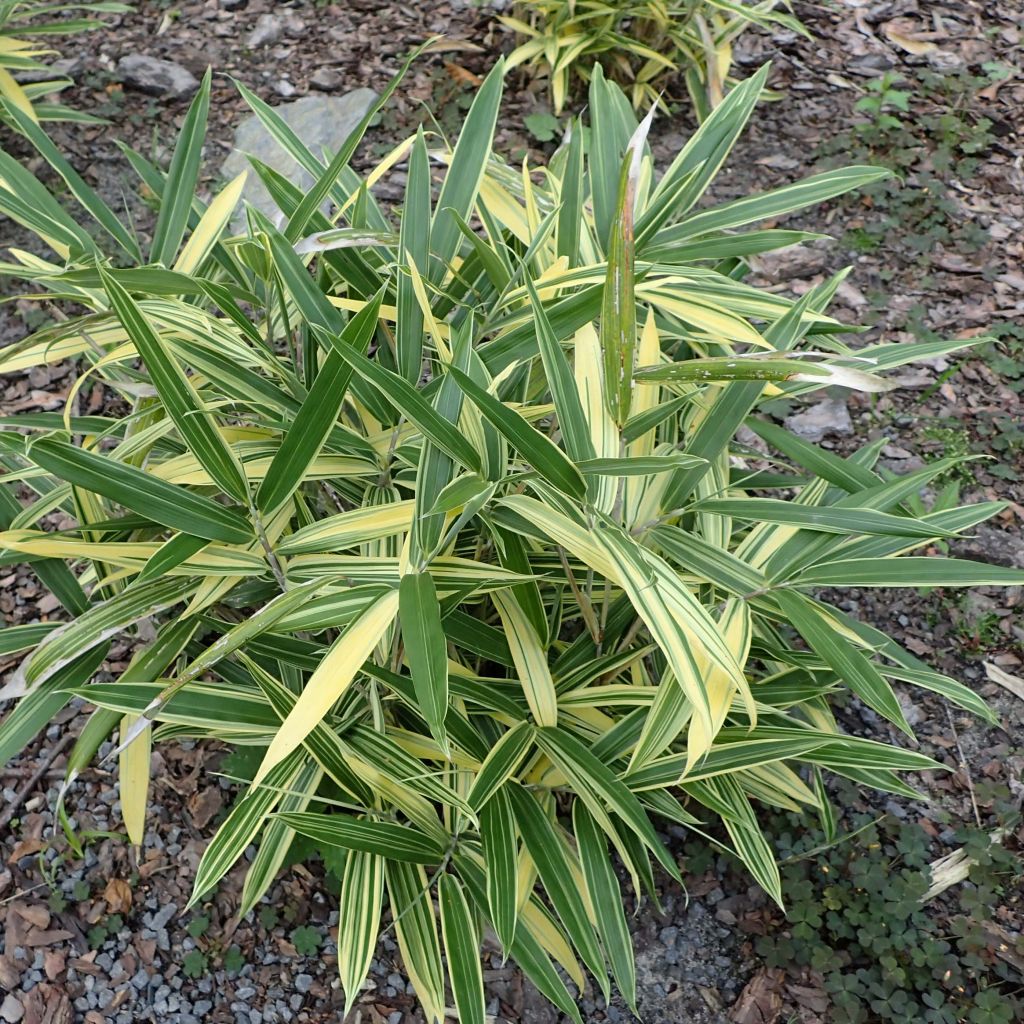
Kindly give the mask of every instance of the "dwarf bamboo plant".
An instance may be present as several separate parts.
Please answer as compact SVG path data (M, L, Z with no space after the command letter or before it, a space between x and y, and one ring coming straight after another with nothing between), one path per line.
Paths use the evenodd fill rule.
M131 9L129 5L111 0L83 0L67 3L48 0L0 0L0 99L19 110L34 121L75 121L96 122L96 118L46 99L72 84L65 74L50 67L46 60L59 55L49 44L49 40L99 29L103 23L96 15L123 13ZM9 122L9 117L0 114L0 118Z
M677 823L738 856L775 900L782 900L777 867L757 821L760 806L808 811L831 823L826 772L894 793L914 794L898 772L941 767L919 751L843 734L829 706L833 693L847 692L910 735L894 685L924 687L991 721L981 698L814 594L823 587L999 585L1024 582L1024 573L935 555L933 546L993 515L999 502L914 515L917 493L952 464L946 459L899 478L878 469L879 443L843 457L797 439L758 414L759 402L830 386L880 391L889 368L953 350L964 342L846 346L843 326L825 312L842 274L793 301L744 283L745 258L810 237L794 230L751 227L875 180L885 172L857 166L723 204L699 204L764 88L765 70L735 88L659 176L626 96L594 69L587 127L579 123L546 168L512 168L491 150L504 68L484 80L454 147L418 131L364 178L349 163L374 109L329 162L309 151L270 107L241 90L272 136L317 182L308 193L253 160L281 213L273 222L250 208L244 236L225 235L243 184L238 178L205 204L196 197L210 80L202 83L166 172L127 152L158 208L150 237L125 228L28 118L9 112L66 183L85 217L76 219L17 161L0 154L0 210L37 233L50 257L16 251L2 270L28 279L64 311L58 322L0 353L4 373L72 360L78 373L63 410L0 419L0 547L5 563L26 562L64 606L61 616L0 631L0 651L26 654L1 690L0 758L12 758L71 700L80 708L67 785L116 733L124 827L136 844L145 830L150 744L188 737L254 749L260 766L207 847L193 885L198 904L255 843L237 911L245 915L267 892L296 834L341 851L339 969L349 1005L358 997L382 922L390 921L428 1021L443 1020L447 979L461 1020L482 1024L485 1010L480 954L483 927L562 1012L581 1020L565 978L636 1002L636 980L616 861L637 895L655 892L653 865L678 878L676 859L655 828ZM380 207L371 186L405 161L407 186L399 212ZM80 415L77 396L97 382L128 414ZM112 641L129 641L135 657L116 679L102 669ZM755 463L734 438L746 424L774 454Z
M784 29L809 37L808 31L778 0L545 0L520 0L509 14L497 19L521 40L509 58L509 68L521 65L547 79L553 110L559 115L578 82L589 82L594 61L599 61L607 74L623 85L636 109L662 102L662 93L678 74L683 78L697 114L702 118L719 103L732 82L732 45L743 32L754 26L773 31Z

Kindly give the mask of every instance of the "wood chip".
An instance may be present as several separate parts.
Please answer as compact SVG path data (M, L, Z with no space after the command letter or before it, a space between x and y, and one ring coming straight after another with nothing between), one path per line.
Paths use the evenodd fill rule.
M49 910L44 904L32 904L19 902L12 905L11 910L32 926L40 930L45 929L49 926L51 915Z
M1000 685L1019 698L1024 699L1024 679L1018 676L1009 673L993 663L985 662L985 668L988 679Z
M24 996L25 1012L22 1024L72 1024L73 1018L71 1001L67 994L57 986L43 983L35 987Z

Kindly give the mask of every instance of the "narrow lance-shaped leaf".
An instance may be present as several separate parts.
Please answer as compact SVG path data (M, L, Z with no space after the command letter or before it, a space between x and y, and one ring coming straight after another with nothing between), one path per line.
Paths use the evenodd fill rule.
M253 782L245 793L236 801L229 814L204 852L197 871L188 907L194 906L204 895L224 877L259 832L267 818L286 790L290 789L295 778L301 769L305 754L301 751L294 751L290 756L275 766L261 783Z
M506 954L511 948L515 938L518 910L517 872L518 854L517 834L514 816L507 792L500 787L480 811L480 832L486 869L487 905L495 932Z
M40 154L63 179L71 193L92 218L113 238L132 261L142 262L137 240L121 223L111 209L74 169L55 144L38 124L34 116L8 101L5 105L6 111L20 132L33 144Z
M421 125L410 153L408 175L399 242L399 255L402 262L409 261L416 267L428 267L430 240L430 180L429 157L424 134ZM412 277L407 273L399 275L397 290L396 353L399 372L405 380L415 386L422 372L424 314L415 293Z
M555 406L560 430L569 456L575 462L594 459L596 455L590 435L590 429L571 369L560 344L555 336L533 282L527 277L526 284L537 329L537 340L544 370Z
M305 738L346 690L398 612L398 591L388 591L362 612L335 642L307 683L295 705L271 742L253 783L261 781L270 769L291 753Z
M913 734L892 688L868 658L830 624L826 611L814 601L795 591L777 589L774 596L782 612L813 649L866 704L909 735Z
M211 540L243 545L255 538L250 522L238 513L210 499L159 479L151 474L126 464L55 439L45 437L31 443L28 457L46 471L69 483L95 492L165 526Z
M424 867L388 860L385 867L386 883L397 937L405 969L421 1002L427 1024L443 1024L445 1013L444 984L441 953L433 904Z
M597 922L597 927L617 985L628 1006L638 1015L636 1004L636 975L631 936L627 927L620 887L609 858L606 839L602 837L593 818L579 799L573 803L573 825L582 868Z
M456 380L462 390L506 439L518 450L523 459L530 463L536 471L553 485L566 493L581 499L587 490L582 476L558 446L528 423L519 413L508 407L465 374L450 365L447 370Z
M349 849L342 874L339 907L345 926L339 929L338 944L338 959L340 979L345 998L343 1017L347 1017L366 977L377 945L382 907L384 878L384 858L376 854Z
M273 511L289 498L306 477L311 464L320 453L336 422L353 372L351 365L345 362L334 346L329 352L268 470L256 496L257 507L264 512ZM383 296L382 290L355 315L335 342L336 346L348 345L361 353L366 352L375 329Z
M892 389L893 385L875 375L854 368L825 363L816 363L798 359L764 358L757 356L697 358L675 363L637 368L634 375L638 383L688 382L693 383L736 381L792 381L841 386L866 392L883 392Z
M516 670L535 721L540 725L555 726L558 720L557 696L545 650L530 621L514 597L505 591L497 591L491 596L503 624Z
M125 289L101 267L100 277L114 310L139 353L167 412L190 449L210 476L226 494L241 502L248 502L248 485L238 459L219 431L215 421L188 379L140 308Z
M399 610L402 626L402 634L420 712L442 750L447 752L448 744L444 724L448 709L448 663L444 630L441 618L439 600L434 582L428 571L408 573L402 577L399 587Z
M555 827L541 808L535 797L520 785L510 785L507 790L510 796L517 825L531 857L535 864L546 893L583 961L597 980L605 980L604 958L600 951L580 893L576 886L568 858L568 851L556 832Z
M617 210L607 247L607 271L602 302L600 332L601 347L604 354L604 375L605 399L610 413L620 428L629 417L633 380L637 327L636 322L634 228L635 206L646 138L654 113L653 107L629 142L620 172Z
M323 844L380 855L391 860L420 864L437 863L445 852L435 841L411 827L384 821L378 821L339 814L325 814L318 812L281 812L276 816L296 831Z
M209 106L211 81L211 71L208 67L200 86L190 106L177 141L163 192L163 198L154 232L150 255L151 261L171 267L186 228L199 174Z
M485 1001L481 963L480 941L467 900L457 879L449 873L443 873L438 881L438 896L443 940L451 985L460 1024L485 1024Z
M457 253L461 234L456 215L466 221L470 218L491 150L491 145L503 88L504 58L499 59L478 90L453 152L437 204L431 229L430 246L436 260L430 264L429 280L440 283Z
M504 733L490 751L477 774L466 800L474 810L479 811L500 788L518 769L532 744L534 731L530 723L523 721Z

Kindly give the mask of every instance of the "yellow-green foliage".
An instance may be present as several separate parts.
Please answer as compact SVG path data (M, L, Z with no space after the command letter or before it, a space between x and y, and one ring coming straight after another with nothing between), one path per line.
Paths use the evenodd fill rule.
M129 9L127 4L105 0L85 0L75 3L51 2L47 0L0 0L0 98L5 108L13 106L35 121L46 120L90 119L58 104L38 102L40 98L58 92L71 84L67 77L59 73L27 83L17 81L19 73L30 73L33 78L50 75L46 59L60 55L48 43L52 38L96 29L101 23L94 18L76 16L123 12Z
M351 1002L365 977L387 898L406 968L431 1022L444 1018L447 973L461 1021L484 1024L479 927L484 920L538 988L574 1020L581 1020L556 963L583 989L585 971L635 1004L635 975L613 852L639 890L653 888L652 860L679 874L654 822L679 824L734 852L777 901L780 875L758 818L764 806L829 815L823 770L892 792L912 792L895 772L942 767L916 750L843 734L829 707L832 693L846 690L909 734L894 683L918 685L991 719L974 691L933 671L886 636L814 596L821 587L1000 585L1024 582L1024 572L918 553L1000 511L998 502L926 513L912 502L950 459L893 480L876 466L882 440L846 457L814 448L757 415L761 402L833 386L884 390L886 370L963 347L964 341L849 347L826 309L842 273L793 300L742 282L745 258L809 236L753 226L875 180L886 171L851 166L720 206L699 203L764 88L763 70L732 90L659 178L627 97L596 68L590 78L589 118L539 174L510 166L491 149L504 81L500 65L482 82L455 148L419 131L364 179L348 164L379 103L326 167L266 104L239 87L273 136L317 181L306 193L262 164L254 165L281 210L275 224L252 209L244 235L227 235L243 182L236 179L207 204L196 198L211 76L195 96L167 172L128 152L159 210L151 238L140 239L62 160L26 114L16 124L68 182L89 231L19 162L0 152L0 211L37 233L50 259L19 253L4 267L79 313L0 352L0 372L73 359L79 374L61 412L13 415L0 423L0 558L28 564L63 605L63 620L0 629L0 654L25 653L1 690L0 764L20 752L75 695L92 711L71 755L69 782L117 730L126 824L135 842L143 835L150 746L187 737L251 749L259 767L204 852L192 899L200 902L255 842L241 897L243 915L267 892L297 833L334 852L342 903L340 979ZM401 161L408 167L401 217L378 206L369 187ZM131 409L127 415L79 416L76 395L99 384ZM775 452L770 471L756 471L732 438L747 423ZM119 678L95 680L113 638L132 641L136 656ZM54 511L70 528L46 530Z
M513 15L499 18L522 40L510 56L509 67L525 64L548 79L554 113L560 113L577 80L587 82L596 59L610 76L623 86L636 109L658 103L670 78L682 73L696 109L702 118L721 101L730 82L733 40L750 26L785 27L807 34L800 22L780 7L780 0L760 0L752 3L741 0L560 0L520 0Z

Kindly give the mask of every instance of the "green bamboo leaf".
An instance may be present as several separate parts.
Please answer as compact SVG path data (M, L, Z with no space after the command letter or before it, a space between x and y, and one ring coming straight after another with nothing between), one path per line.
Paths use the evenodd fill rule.
M310 220L331 192L336 182L353 157L366 131L393 94L414 62L429 44L429 39L409 53L399 69L342 144L327 168L311 188L307 190L297 209L292 213L285 230L285 235L291 243L297 242L302 236Z
M480 811L480 829L486 873L487 908L496 934L506 954L510 951L515 940L518 911L518 887L517 882L518 848L515 820L509 797L504 788L498 788Z
M467 798L468 803L475 811L480 811L501 787L518 769L533 743L534 729L530 722L522 721L504 733L492 748L477 774Z
M704 499L691 506L694 511L730 516L755 522L772 522L825 533L931 538L956 536L922 520L877 511L873 509L832 506L803 506L790 501L765 498L744 499Z
M576 463L595 459L595 452L590 433L590 427L583 409L573 372L558 340L555 336L533 282L527 276L526 285L537 330L538 345L545 374L555 407L559 425L568 455Z
M205 538L179 533L164 543L146 563L136 579L136 584L162 577L204 549L210 543Z
M895 386L874 375L853 368L794 359L772 358L751 355L747 356L694 358L681 362L636 368L634 376L640 384L689 382L695 383L731 381L791 381L815 383L822 387L831 385L845 387L871 393L888 391Z
M569 861L569 853L551 821L533 795L518 785L510 784L505 788L510 797L517 826L529 853L536 866L545 891L581 958L597 981L607 983L604 958L599 948L580 893L577 888Z
M173 263L186 229L199 175L210 99L211 71L208 67L200 86L191 103L182 126L168 172L161 205L154 231L150 254L151 261L170 267Z
M443 1024L445 1016L444 980L434 908L424 867L387 859L385 867L386 883L399 946L406 971L421 1002L427 1024Z
M430 231L430 247L435 259L430 265L429 279L436 284L442 280L457 253L461 236L456 215L466 221L470 218L489 157L503 88L504 59L500 57L477 91L452 155L437 203Z
M366 978L377 946L382 908L384 880L384 859L377 855L356 850L348 850L341 878L339 908L346 925L338 931L338 958L340 979L345 998L343 1017L348 1016Z
M579 212L584 203L584 132L582 122L577 119L572 121L568 130L569 138L564 166L559 183L560 206L558 212L556 235L556 252L561 257L565 257L570 268L577 265L580 245L581 223Z
M83 654L117 635L138 622L179 603L196 587L196 581L186 578L166 578L128 589L89 609L62 629L47 636L24 665L24 685L30 688L41 684ZM0 694L10 696L8 689L17 691L20 687L16 678Z
M419 711L442 750L448 752L448 743L444 724L448 709L448 665L445 635L436 588L428 571L404 574L399 585L399 612L405 649L415 690Z
M631 937L626 922L621 891L609 858L606 839L602 837L595 822L582 801L578 800L573 803L573 827L580 856L582 870L596 918L598 932L607 955L613 976L624 999L635 1015L639 1016L636 1004L636 976Z
M34 463L63 481L104 496L162 525L211 540L234 544L251 543L255 533L248 521L237 512L207 498L161 480L148 473L122 462L78 448L65 442L43 437L31 443L28 456Z
M356 850L385 857L391 860L419 864L439 863L444 854L444 849L424 834L408 826L357 818L347 815L312 812L281 812L276 816L297 832L327 845L349 850Z
M794 591L776 590L775 597L782 613L813 649L866 704L909 735L913 734L892 688L870 660L831 625L827 613L818 603Z
M460 1024L485 1024L485 1000L481 962L480 939L467 900L457 879L451 874L443 873L438 881L438 896L442 933L452 991Z
M238 459L221 435L215 422L187 377L170 354L140 308L123 287L101 268L100 277L114 310L139 353L167 412L184 440L206 471L224 492L239 502L248 502L248 484Z
M14 707L6 712L0 723L0 763L7 764L45 729L71 698L73 689L83 685L96 671L105 659L109 649L109 644L100 644L84 653L23 696Z
M239 914L242 918L259 902L273 883L290 850L295 833L283 818L278 816L271 819L264 828L259 847L246 873L239 905ZM290 788L280 801L279 807L282 812L304 812L316 793L324 776L323 768L315 761L310 761L303 765Z
M334 346L329 352L308 393L285 436L256 495L256 506L263 512L271 512L288 500L305 479L310 465L317 458L337 421L354 369L341 358ZM366 351L376 328L383 295L383 289L355 315L335 342L335 346L349 345L361 354Z
M73 168L54 143L31 117L15 105L5 100L3 106L7 115L15 124L19 132L28 139L40 154L61 177L74 197L86 211L118 244L131 261L141 263L142 259L137 240L121 223L110 208ZM89 249L95 248L91 243Z
M454 366L448 366L448 373L454 377L460 388L486 418L519 452L522 457L547 481L564 492L581 499L587 490L583 479L574 465L552 441L533 427L517 412L511 409Z
M544 728L536 731L537 743L565 775L573 779L577 794L597 797L599 802L590 802L591 813L602 812L605 806L612 810L655 856L672 877L679 877L678 867L657 835L646 812L627 786L590 750L575 736L563 729Z
M524 922L522 927L518 927L511 951L511 956L523 972L546 998L556 1006L575 1024L583 1024L579 1011L568 991L560 974L555 969L541 943ZM477 862L457 849L454 858L460 875L470 891L474 902L482 912L486 911L487 902L483 872Z
M604 361L604 380L605 402L609 412L620 428L628 420L632 396L637 334L635 287L635 251L634 218L646 136L655 112L653 107L627 144L619 176L617 208L607 245L607 271L602 302L600 326L600 340Z
M801 572L792 582L810 586L940 587L1015 586L1024 584L1024 570L961 559L938 557L911 556L896 558L841 559L813 566Z
M431 210L431 191L429 157L425 137L420 125L409 159L408 174L399 243L399 260L404 263L410 262L419 269L429 267ZM415 292L411 275L407 272L399 275L397 288L396 359L400 375L413 386L419 381L422 371L424 323L424 314Z
M645 477L701 465L706 460L681 452L667 452L662 454L624 458L597 458L576 463L578 470L585 476L594 475L620 477Z
M340 348L336 349L357 373L372 384L434 444L457 462L473 472L479 472L481 467L479 456L473 447L452 423L439 414L417 390L400 376L374 363L352 350Z
M758 221L778 218L807 206L818 204L834 197L891 176L891 172L883 168L867 166L850 166L820 173L796 183L758 195L749 196L699 212L686 218L678 225L664 229L654 237L658 245L673 244L709 233L743 226Z
M206 849L197 869L192 894L186 908L194 907L209 890L220 882L260 831L272 811L287 790L291 789L297 776L302 769L306 754L301 750L296 750L272 769L260 784L252 784L236 802Z

